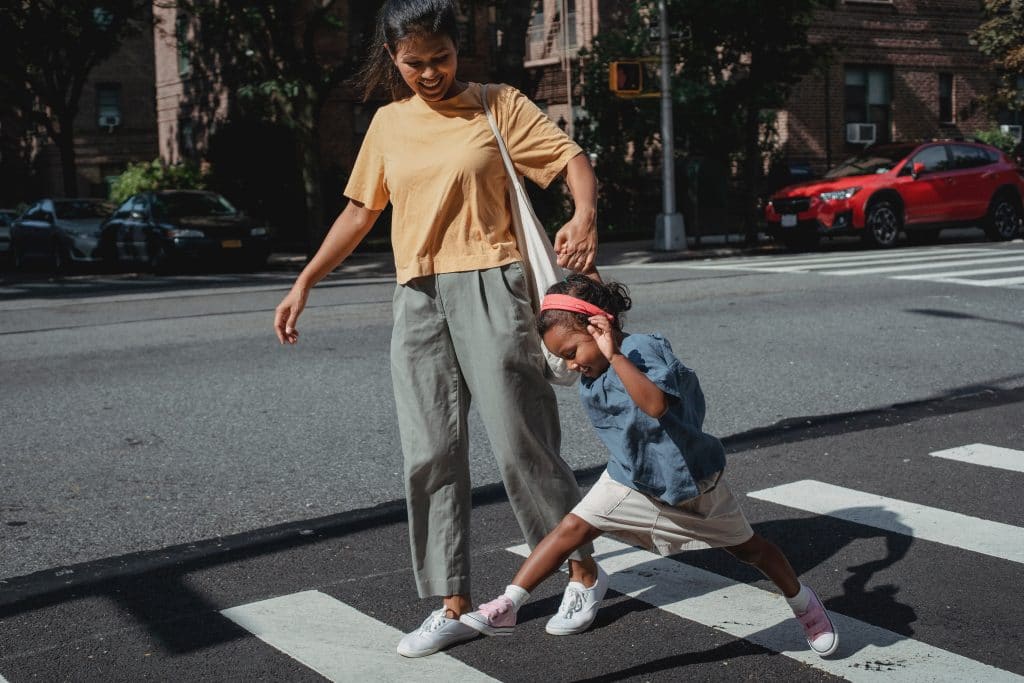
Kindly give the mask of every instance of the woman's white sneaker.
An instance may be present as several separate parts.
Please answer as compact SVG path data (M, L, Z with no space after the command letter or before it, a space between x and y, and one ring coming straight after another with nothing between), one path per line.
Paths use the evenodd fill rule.
M461 623L458 619L452 619L445 616L445 609L443 608L431 613L418 629L404 636L400 641L397 647L398 654L411 658L427 656L447 647L473 638L479 635L478 631Z
M609 578L602 568L598 566L598 576L593 586L586 588L581 582L570 582L566 588L557 614L548 621L546 627L546 632L552 635L571 635L580 633L588 629L592 624L609 585Z

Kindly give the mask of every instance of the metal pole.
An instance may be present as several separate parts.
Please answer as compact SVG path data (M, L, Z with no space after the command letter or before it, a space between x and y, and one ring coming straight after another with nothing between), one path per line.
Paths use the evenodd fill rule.
M677 212L675 188L673 106L672 102L670 46L666 1L659 0L658 6L659 12L661 72L661 131L663 158L662 168L663 184L663 213L657 217L654 248L663 251L686 249L685 229L682 215Z
M566 77L566 93L568 113L567 116L567 133L571 139L574 137L574 133L572 87L573 83L572 81L571 60L569 52L569 30L568 23L569 19L567 9L567 0L560 0L560 10L562 34L563 52L563 67Z

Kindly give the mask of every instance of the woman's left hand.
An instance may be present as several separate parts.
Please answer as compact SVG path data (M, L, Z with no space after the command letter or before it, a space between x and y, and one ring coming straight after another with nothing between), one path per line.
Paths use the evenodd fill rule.
M556 233L553 245L557 256L558 263L561 267L580 273L588 273L593 270L597 247L597 236L595 216L592 210L577 210L576 214Z

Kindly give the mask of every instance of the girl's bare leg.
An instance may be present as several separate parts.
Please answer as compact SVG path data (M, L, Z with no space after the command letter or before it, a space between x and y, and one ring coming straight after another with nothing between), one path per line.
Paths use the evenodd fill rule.
M535 547L513 579L513 584L531 592L550 575L559 569L568 556L583 545L592 541L602 534L600 530L592 526L579 517L570 513ZM593 584L597 577L597 567L592 557L584 561L570 561L570 579L583 582L588 587ZM576 573L572 571L576 564Z
M739 545L724 548L738 559L757 568L778 587L785 597L790 598L796 596L800 589L800 583L788 560L779 548L756 533L751 539Z

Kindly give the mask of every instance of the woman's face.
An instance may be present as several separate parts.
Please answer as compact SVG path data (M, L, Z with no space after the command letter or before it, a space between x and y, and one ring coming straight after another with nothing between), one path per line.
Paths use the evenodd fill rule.
M543 343L554 354L566 360L570 370L576 371L591 379L599 376L606 371L610 363L601 351L593 337L588 331L556 324L547 330L543 336Z
M457 51L452 39L445 35L413 35L399 42L395 52L390 54L404 81L417 96L428 101L439 101L458 94L456 82L457 58Z

